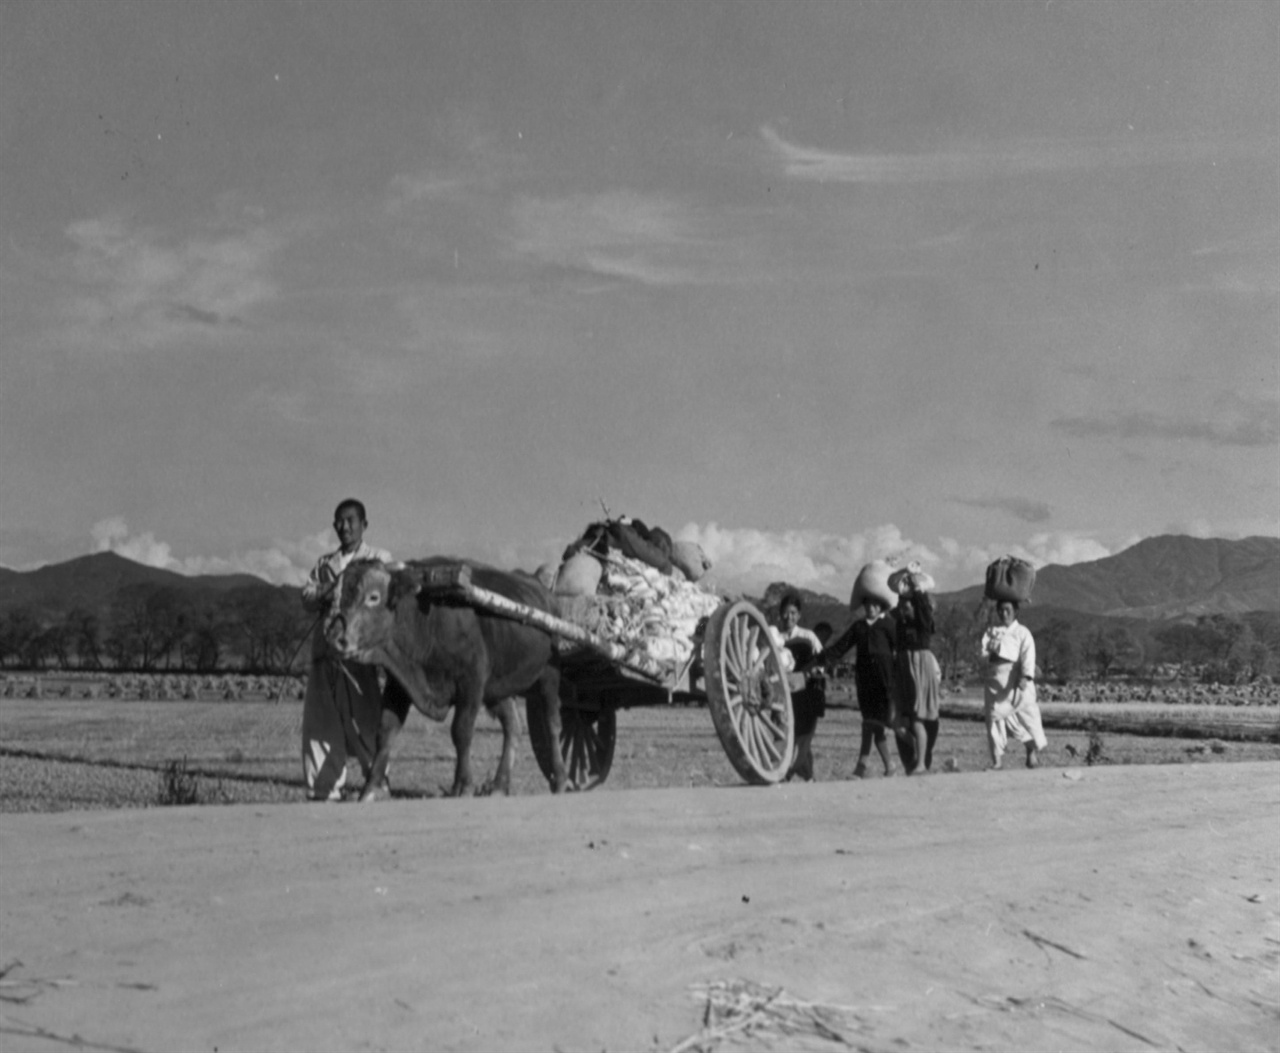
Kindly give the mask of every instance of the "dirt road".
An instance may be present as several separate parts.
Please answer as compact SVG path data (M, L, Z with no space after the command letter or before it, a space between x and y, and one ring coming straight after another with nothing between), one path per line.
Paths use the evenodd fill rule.
M837 1049L1275 1049L1280 1042L1280 769L1245 763L976 773L774 788L685 789L461 801L394 801L372 806L276 805L0 816L0 1049L317 1049L606 1050L670 1049L702 1028L704 1005L694 985L741 979L827 1006L828 1032L783 1034L776 1014L720 1048Z

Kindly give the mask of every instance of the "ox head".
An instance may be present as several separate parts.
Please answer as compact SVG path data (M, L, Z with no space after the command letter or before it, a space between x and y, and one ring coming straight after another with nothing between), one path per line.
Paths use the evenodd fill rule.
M387 564L377 561L363 561L350 564L342 573L336 605L325 627L325 636L330 646L342 657L366 663L376 663L392 642L398 604L412 599L420 586L413 573L401 564Z

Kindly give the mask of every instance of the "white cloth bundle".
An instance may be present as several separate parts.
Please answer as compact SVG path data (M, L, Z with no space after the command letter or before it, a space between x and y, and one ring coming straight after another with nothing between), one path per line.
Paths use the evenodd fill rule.
M562 602L562 616L609 641L622 645L631 654L639 654L670 665L682 665L693 652L693 637L700 620L714 612L722 603L720 598L674 576L668 576L638 560L610 553L596 593L593 597L574 597L571 604Z

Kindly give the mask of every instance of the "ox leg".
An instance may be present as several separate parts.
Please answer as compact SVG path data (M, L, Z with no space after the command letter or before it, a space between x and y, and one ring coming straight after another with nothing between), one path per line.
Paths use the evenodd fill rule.
M492 776L483 786L480 792L485 796L499 791L504 795L511 795L511 777L514 765L520 725L514 697L508 696L494 706L494 710L503 732L503 744L501 756L497 768Z
M474 782L471 767L470 751L476 721L481 705L481 689L478 685L468 685L465 690L460 688L456 699L455 712L451 727L451 736L456 754L455 780L448 796L468 796L474 791Z
M547 723L548 739L552 746L551 755L553 774L550 787L553 794L563 793L567 785L567 774L560 746L561 727L560 708L560 689L561 681L559 668L549 664L540 676L538 689L542 692Z
M389 761L392 745L403 726L412 702L404 688L392 677L388 677L386 688L383 695L380 728L377 744L377 752L371 764L369 773L360 797L362 803L391 797L388 776Z

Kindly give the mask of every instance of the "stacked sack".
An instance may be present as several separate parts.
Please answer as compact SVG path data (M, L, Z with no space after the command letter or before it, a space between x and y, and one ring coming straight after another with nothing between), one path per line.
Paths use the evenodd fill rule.
M690 582L698 582L713 565L699 544L691 541L674 541L671 558L673 565L681 571Z
M602 574L601 563L599 559L586 551L579 551L567 559L560 567L554 578L554 592L560 596L590 596L596 594Z

